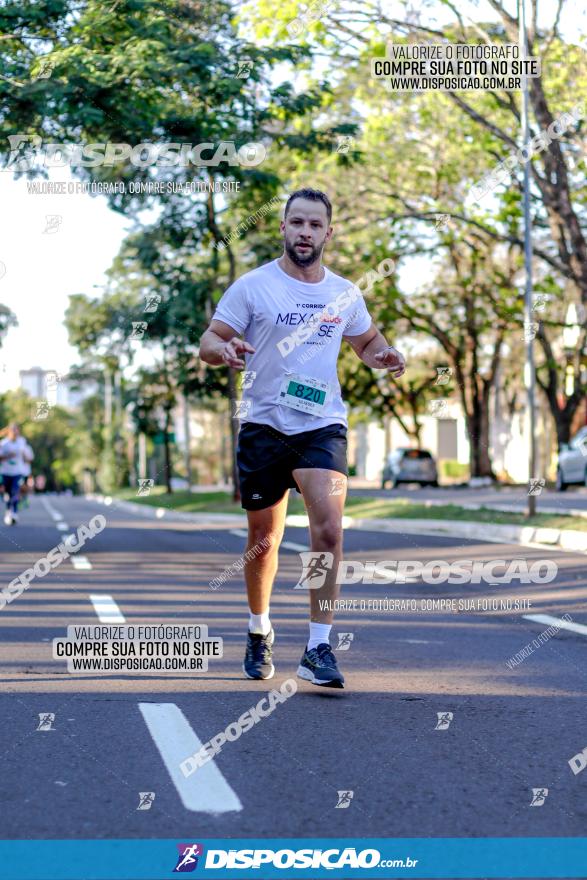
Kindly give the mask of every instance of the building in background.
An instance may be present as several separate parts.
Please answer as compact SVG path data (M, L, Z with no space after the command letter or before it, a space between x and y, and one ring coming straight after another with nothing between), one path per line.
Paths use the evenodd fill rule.
M98 383L94 380L74 380L54 370L46 370L40 367L33 367L26 370L19 370L20 382L20 388L26 392L30 397L40 400L46 400L51 406L55 405L70 409L75 409L79 407L82 401L98 392Z

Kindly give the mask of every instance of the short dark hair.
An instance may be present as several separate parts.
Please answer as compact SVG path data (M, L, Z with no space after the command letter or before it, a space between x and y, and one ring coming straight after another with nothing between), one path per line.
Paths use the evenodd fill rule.
M292 193L286 202L284 214L284 219L287 217L290 207L293 201L298 198L302 198L313 201L320 201L325 205L327 213L327 218L329 225L332 217L332 205L328 197L324 192L310 188L303 188Z

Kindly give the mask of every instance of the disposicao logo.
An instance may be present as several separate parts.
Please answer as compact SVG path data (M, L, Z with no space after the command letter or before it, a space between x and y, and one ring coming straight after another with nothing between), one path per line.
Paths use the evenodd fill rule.
M177 845L179 853L177 863L172 872L184 873L182 872L193 872L197 866L199 857L203 855L204 850L202 844L196 843L181 843Z

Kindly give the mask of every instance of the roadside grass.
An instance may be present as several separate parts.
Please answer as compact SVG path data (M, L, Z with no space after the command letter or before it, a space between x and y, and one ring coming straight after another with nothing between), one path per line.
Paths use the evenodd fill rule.
M522 513L488 509L470 510L455 504L433 505L412 502L408 499L380 499L353 495L346 500L345 515L360 518L395 518L463 521L485 523L523 525L558 529L587 531L587 518L539 513L529 519ZM142 504L185 512L198 513L245 513L239 503L234 503L229 493L221 492L192 493L185 491L178 491L168 495L162 487L153 487L148 496L137 496L135 489L123 490L117 493L115 497ZM293 490L289 497L288 514L304 514L305 510L303 501Z

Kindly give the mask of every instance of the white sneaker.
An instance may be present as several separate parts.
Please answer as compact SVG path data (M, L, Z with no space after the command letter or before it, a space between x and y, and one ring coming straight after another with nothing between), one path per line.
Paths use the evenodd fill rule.
M12 525L14 525L18 523L18 514L15 512L13 512L12 515Z
M7 511L4 516L4 524L8 526L12 525L12 519L11 512Z

